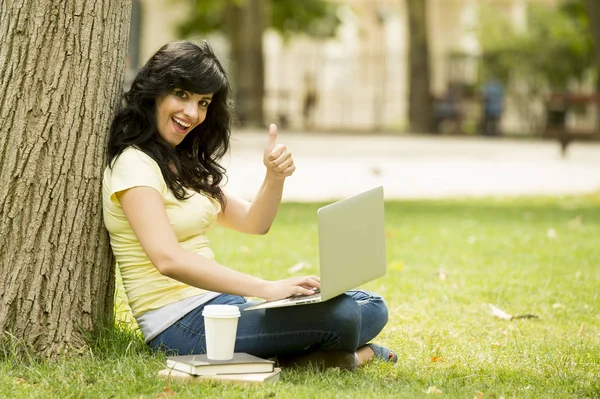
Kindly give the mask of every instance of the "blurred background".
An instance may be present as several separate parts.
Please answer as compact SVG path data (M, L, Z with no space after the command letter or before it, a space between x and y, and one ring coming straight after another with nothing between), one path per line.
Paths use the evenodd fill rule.
M133 0L129 56L129 78L163 43L180 39L207 39L214 47L228 71L234 88L237 114L243 127L260 127L275 121L281 128L300 131L389 132L504 135L556 137L565 131L575 138L595 138L599 119L595 94L598 83L598 50L600 7L597 0Z

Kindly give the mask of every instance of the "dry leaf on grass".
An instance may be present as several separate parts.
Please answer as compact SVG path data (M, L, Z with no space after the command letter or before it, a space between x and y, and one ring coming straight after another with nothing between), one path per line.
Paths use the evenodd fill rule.
M442 362L444 361L441 357L437 356L433 356L432 358L431 356L431 361L434 362Z
M159 398L166 398L175 396L175 392L170 388L165 386L163 389L164 390L155 397Z
M387 269L391 270L396 271L401 271L404 269L404 265L402 261L400 260L396 260L391 262L391 266Z
M489 305L492 310L492 316L498 318L506 320L511 320L513 316L507 313L503 310L491 304L489 304Z
M288 273L292 274L300 271L304 269L309 267L311 265L307 262L305 261L301 261L299 262L288 269Z
M436 387L435 386L431 386L424 392L429 395L433 394L440 395L444 393Z
M250 252L250 248L248 246L244 245L243 245L241 246L240 246L238 250L242 253L248 253Z
M513 316L509 314L503 310L497 307L492 304L488 304L492 310L492 316L498 318L506 320L520 319L537 318L539 317L536 315L530 314L526 314Z
M583 222L583 217L580 215L578 215L578 216L571 220L567 222L567 226L570 228L577 228L582 226Z
M448 271L447 273L444 269L440 269L437 273L437 277L441 280L446 280L449 276Z

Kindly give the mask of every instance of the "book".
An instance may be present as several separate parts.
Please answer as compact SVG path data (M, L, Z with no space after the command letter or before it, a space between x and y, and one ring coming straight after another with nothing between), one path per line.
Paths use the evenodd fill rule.
M167 356L167 368L176 370L193 375L210 375L233 374L262 373L269 373L274 371L274 361L264 359L245 353L234 353L233 359L229 360L214 360L208 359L206 354L198 355Z
M167 379L178 380L191 383L207 382L226 383L241 385L267 383L273 383L279 380L280 372L280 368L276 368L271 372L238 374L203 375L205 376L199 375L197 376L173 369L164 369L159 371L158 376L162 379Z

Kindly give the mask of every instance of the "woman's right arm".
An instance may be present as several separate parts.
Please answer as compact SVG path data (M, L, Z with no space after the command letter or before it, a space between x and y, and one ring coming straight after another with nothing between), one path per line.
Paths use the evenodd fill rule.
M195 287L217 292L238 295L264 298L268 300L279 299L299 294L309 295L313 293L309 288L320 288L319 278L313 276L303 277L294 277L277 281L269 281L258 278L230 269L191 251L181 248L172 229L160 194L154 189L143 185L118 192L117 196L125 214L139 242L152 263L161 274Z

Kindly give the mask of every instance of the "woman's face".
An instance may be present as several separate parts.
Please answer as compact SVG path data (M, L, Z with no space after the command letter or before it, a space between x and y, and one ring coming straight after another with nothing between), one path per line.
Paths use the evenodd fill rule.
M214 94L198 94L175 88L172 92L159 97L156 102L157 106L157 125L158 131L162 138L174 147L181 143L188 133L205 120L208 108Z

